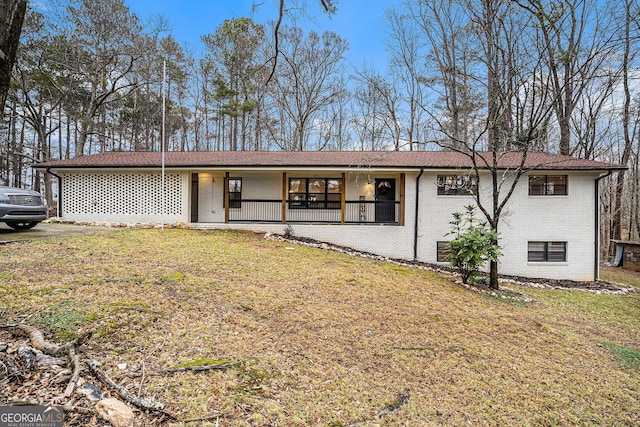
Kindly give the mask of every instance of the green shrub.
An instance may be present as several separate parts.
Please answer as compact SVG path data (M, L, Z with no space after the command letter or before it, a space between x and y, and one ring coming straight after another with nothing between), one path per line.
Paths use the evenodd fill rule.
M457 212L453 214L453 219L450 223L453 229L446 235L455 235L454 239L449 242L450 252L450 263L460 274L464 283L476 283L481 273L480 268L486 261L497 261L501 254L501 250L498 244L499 235L495 229L488 227L486 222L475 218L475 206L468 205L465 212Z

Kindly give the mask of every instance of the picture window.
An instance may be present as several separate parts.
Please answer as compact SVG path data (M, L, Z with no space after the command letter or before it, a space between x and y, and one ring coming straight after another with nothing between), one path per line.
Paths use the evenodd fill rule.
M289 207L292 209L340 209L342 197L342 179L338 178L289 178Z

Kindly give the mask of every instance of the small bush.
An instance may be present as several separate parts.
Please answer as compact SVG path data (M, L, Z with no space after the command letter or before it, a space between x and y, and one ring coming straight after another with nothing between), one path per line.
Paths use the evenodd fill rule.
M481 274L480 268L486 261L497 261L501 254L500 246L497 244L499 236L496 230L489 227L486 222L478 220L475 216L475 207L471 205L467 205L464 213L457 212L453 214L454 219L450 222L453 230L446 235L454 235L455 237L449 244L451 252L450 255L450 263L461 275L464 283L477 283L478 278Z
M289 224L285 226L283 232L284 237L288 239L293 237L294 236L294 232L293 227Z

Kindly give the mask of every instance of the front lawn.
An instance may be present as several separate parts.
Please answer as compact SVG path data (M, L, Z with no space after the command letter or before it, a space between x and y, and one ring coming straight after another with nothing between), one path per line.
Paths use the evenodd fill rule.
M0 248L0 323L18 322L29 314L28 323L45 330L51 340L62 344L89 330L95 333L81 348L81 357L101 361L104 370L132 392L164 403L181 421L175 425L265 426L363 426L494 425L507 426L588 425L640 426L640 367L629 362L640 349L640 294L600 295L582 292L509 287L535 298L533 303L512 303L470 291L435 273L266 239L250 233L182 230L124 230L106 233L11 244ZM212 363L242 361L225 369L141 377L121 377L136 372ZM631 355L620 360L620 352Z

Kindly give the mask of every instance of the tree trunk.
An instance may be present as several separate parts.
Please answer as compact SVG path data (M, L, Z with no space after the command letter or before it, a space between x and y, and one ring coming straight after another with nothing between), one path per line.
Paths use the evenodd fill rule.
M19 43L22 26L26 12L27 0L0 0L0 119L4 114L4 106L10 85L13 66L16 60L17 50Z
M84 155L84 150L88 137L89 130L88 125L84 119L81 122L81 127L79 137L75 141L75 150L74 157L80 157Z
M499 281L498 266L498 262L494 261L490 261L490 278L489 287L493 289L499 289Z
M630 158L632 146L632 139L630 135L630 115L631 95L629 81L630 46L631 42L630 36L631 14L630 15L631 2L627 1L625 5L627 13L627 18L625 24L625 47L623 59L623 86L625 97L623 116L622 120L623 122L624 147L621 160L621 163L626 166ZM622 204L625 181L625 172L621 170L618 174L615 191L615 208L613 222L613 239L622 240Z
M560 130L560 137L559 146L560 154L565 155L571 155L570 134L571 136L570 127L570 118L566 115L559 117L558 121Z

